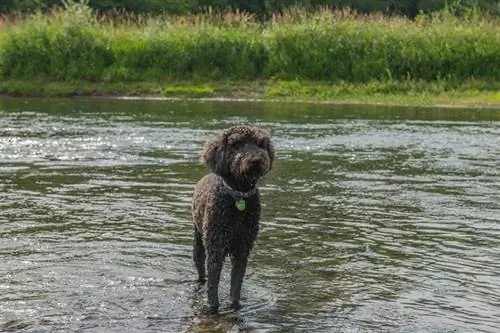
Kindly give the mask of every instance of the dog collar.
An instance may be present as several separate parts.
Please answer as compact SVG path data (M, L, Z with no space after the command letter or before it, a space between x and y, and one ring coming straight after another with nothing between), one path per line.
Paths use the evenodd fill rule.
M236 190L233 188L223 179L223 184L224 188L229 195L235 200L235 207L240 211L244 211L246 207L246 203L245 199L247 199L255 195L257 191L257 187L253 186L249 191L243 192Z

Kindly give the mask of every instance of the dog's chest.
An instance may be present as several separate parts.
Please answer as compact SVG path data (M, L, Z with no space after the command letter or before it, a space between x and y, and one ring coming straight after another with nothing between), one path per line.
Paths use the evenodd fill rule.
M231 223L226 225L227 230L226 235L227 235L226 242L227 249L232 253L236 252L242 248L248 249L252 247L252 245L257 237L259 226L258 227L259 220L258 216L249 212L234 212L232 221L226 221Z
M245 236L254 232L257 227L260 215L260 206L258 200L246 200L244 204L244 209L240 209L243 207L238 207L238 201L232 198L226 198L224 205L224 218L222 218L220 222L224 224L225 229L227 230L228 236L237 237L243 235Z
M227 213L225 215L231 217L227 221L227 225L232 228L237 229L245 228L250 226L258 222L259 216L259 210L255 204L250 203L246 203L245 209L243 211L237 207L235 207L237 203L232 202L232 205L227 207L226 210Z

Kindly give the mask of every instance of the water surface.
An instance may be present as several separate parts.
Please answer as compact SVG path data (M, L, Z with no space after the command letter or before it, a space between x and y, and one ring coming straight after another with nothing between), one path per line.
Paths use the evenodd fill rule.
M500 315L500 114L494 111L415 109L329 105L156 101L0 99L0 331L47 332L280 332L499 332ZM229 277L227 265L221 281L222 314L214 319L201 314L206 289L197 287L191 258L192 229L189 208L194 184L207 170L196 161L203 139L223 128L239 122L257 123L269 127L277 147L277 168L260 182L264 207L261 232L250 261L242 293L242 310L233 313L228 306Z

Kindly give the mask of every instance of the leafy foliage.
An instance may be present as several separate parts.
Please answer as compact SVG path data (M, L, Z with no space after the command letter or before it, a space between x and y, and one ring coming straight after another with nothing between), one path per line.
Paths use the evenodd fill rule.
M67 1L64 8L45 13L38 12L20 21L6 22L0 31L0 76L9 79L39 78L60 81L78 80L116 82L163 80L247 80L262 79L303 80L358 83L400 81L462 81L473 80L496 81L500 80L500 32L498 20L482 16L475 7L449 7L439 12L417 16L415 20L377 15L366 16L347 10L333 10L325 8L315 11L297 8L283 10L282 15L275 14L269 21L261 22L251 15L239 12L221 14L216 12L176 17L170 16L126 15L117 20L115 16L98 16L84 3L76 3Z
M215 10L238 10L253 13L260 17L270 17L272 13L281 11L292 6L308 7L331 6L338 8L350 7L365 13L379 11L388 14L403 14L413 17L417 15L419 11L430 11L444 8L447 2L446 0L328 0L139 0L91 0L90 5L93 9L104 11L120 9L136 13L157 13L184 14L198 12L204 8L210 7ZM2 0L0 4L0 12L27 11L41 9L48 9L55 5L62 6L63 0ZM485 10L496 13L500 11L498 0L461 0L461 5L476 5Z

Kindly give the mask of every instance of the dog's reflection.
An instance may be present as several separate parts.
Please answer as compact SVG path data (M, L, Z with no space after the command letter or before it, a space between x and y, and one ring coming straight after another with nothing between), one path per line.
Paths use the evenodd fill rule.
M244 319L238 315L229 315L220 314L216 315L202 315L195 317L186 332L206 333L211 332L209 333L246 332L250 332L250 330L246 327Z

